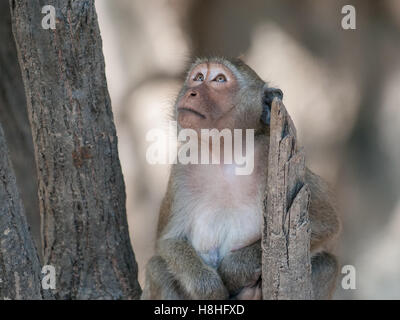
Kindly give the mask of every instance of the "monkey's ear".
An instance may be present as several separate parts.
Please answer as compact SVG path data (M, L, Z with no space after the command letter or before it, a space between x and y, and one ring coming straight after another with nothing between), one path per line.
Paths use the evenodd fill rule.
M274 98L276 97L281 100L283 99L283 94L281 90L277 88L270 88L266 83L263 89L262 106L262 114L261 119L264 123L268 125L270 124L271 110L271 105Z

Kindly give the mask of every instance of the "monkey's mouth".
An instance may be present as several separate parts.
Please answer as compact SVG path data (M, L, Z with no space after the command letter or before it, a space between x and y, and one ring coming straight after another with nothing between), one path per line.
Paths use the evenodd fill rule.
M178 110L178 112L183 112L181 111L192 113L198 116L203 119L206 119L206 117L201 113L196 110L192 109L193 108L183 107L179 107Z

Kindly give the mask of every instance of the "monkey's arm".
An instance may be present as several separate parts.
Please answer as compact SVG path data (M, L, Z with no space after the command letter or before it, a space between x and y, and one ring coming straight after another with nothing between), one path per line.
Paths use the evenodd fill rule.
M335 282L337 271L337 262L333 255L326 252L315 255L315 252L330 249L329 245L339 231L340 226L336 208L334 203L334 199L328 186L321 178L307 169L306 174L306 180L311 190L311 201L309 210L311 225L311 251L313 255L312 263L313 267L312 277L317 299L328 298L331 294ZM231 295L235 295L244 288L250 288L255 286L261 274L261 240L251 245L230 253L223 259L218 269L220 275Z
M174 167L172 167L170 176L168 182L167 190L161 204L158 223L157 230L157 239L159 239L163 230L167 223L170 218L171 209L172 201L172 191L173 179L172 179Z
M306 180L311 192L311 198L309 210L309 214L311 225L311 253L322 249L331 249L329 246L339 232L340 228L340 223L333 195L327 183L322 180L322 178L312 172L307 167L306 172Z
M335 248L336 236L340 230L340 222L336 206L333 195L327 183L322 180L322 178L312 172L307 167L306 172L306 181L310 188L311 194L311 198L309 210L309 214L311 226L312 282L313 290L315 299L331 299L335 289L337 277L339 271L337 261L334 255L330 253Z
M158 250L159 254L165 261L168 267L169 272L177 279L183 289L191 299L212 299L210 300L224 299L228 299L228 292L216 270L208 266L203 262L189 242L183 239L167 239L159 241Z
M226 287L231 295L236 295L243 288L253 286L257 283L261 275L261 241L258 241L253 244L243 248L231 252L223 258L218 268L218 271Z

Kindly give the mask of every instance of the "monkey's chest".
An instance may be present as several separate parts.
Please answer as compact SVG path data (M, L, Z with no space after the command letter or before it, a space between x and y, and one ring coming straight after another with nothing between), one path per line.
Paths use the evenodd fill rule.
M216 267L225 255L231 251L239 249L257 241L261 236L261 214L257 208L249 206L247 207L233 209L221 208L219 210L199 211L194 219L194 222L189 233L189 238L193 246L206 263L214 267Z
M262 197L257 179L253 176L232 176L220 170L215 170L203 175L199 172L200 177L195 178L200 185L207 186L202 189L196 188L191 190L189 185L188 192L192 191L193 204L190 209L190 216L192 221L188 236L193 246L207 264L216 267L224 256L231 251L239 249L257 241L261 237L262 215Z

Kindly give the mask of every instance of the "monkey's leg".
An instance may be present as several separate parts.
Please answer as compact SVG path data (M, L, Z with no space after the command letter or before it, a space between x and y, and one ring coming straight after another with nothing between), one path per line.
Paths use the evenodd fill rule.
M257 294L252 292L257 290L257 285L261 275L261 241L258 241L253 244L235 251L231 252L224 257L220 264L218 271L231 296L240 298L240 293L247 297L252 296L257 296ZM248 290L243 291L244 289Z
M261 276L254 285L245 287L241 289L239 293L232 297L231 300L261 300L262 298L262 285Z
M335 290L338 272L338 264L336 258L332 255L326 252L321 252L314 255L311 260L312 266L312 276L311 274L313 291L314 295L314 299L320 300L331 299Z
M146 267L146 275L145 286L141 298L143 300L175 300L186 299L177 281L169 271L168 271L166 262L159 256L153 256L149 261Z
M170 272L178 282L190 299L228 299L228 292L223 283L217 271L204 263L195 250L188 241L180 239L168 239L160 241L158 251L167 264L167 267Z
M331 299L335 289L338 272L338 265L335 257L327 252L322 252L312 256L312 283L314 295L314 298L319 300L326 299ZM253 285L243 287L238 294L231 298L237 300L258 300L262 299L261 278Z

